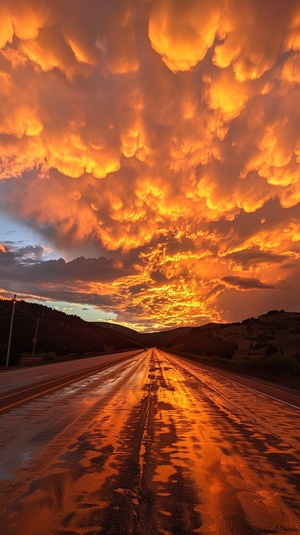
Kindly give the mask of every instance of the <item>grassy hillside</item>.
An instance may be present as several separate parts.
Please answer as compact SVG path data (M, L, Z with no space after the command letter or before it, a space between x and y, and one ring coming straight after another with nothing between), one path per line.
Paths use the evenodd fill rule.
M266 314L255 318L249 318L240 323L228 324L210 324L196 329L198 332L196 338L194 328L189 337L184 336L175 338L172 343L167 344L169 351L220 367L264 378L290 386L300 388L300 313L291 313L283 311L271 311ZM207 340L210 340L211 350L207 351ZM202 344L206 339L206 345ZM222 343L224 350L222 354Z

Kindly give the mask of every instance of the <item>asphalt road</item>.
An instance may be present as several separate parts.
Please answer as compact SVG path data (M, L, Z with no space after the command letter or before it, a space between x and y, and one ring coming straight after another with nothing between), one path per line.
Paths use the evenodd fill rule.
M120 363L125 361L132 356L140 354L141 350L132 351L92 357L81 359L46 365L15 369L11 368L4 370L0 374L0 414L16 406L67 385L101 371L109 367L115 363Z
M280 387L269 393L260 392L262 383L243 385L239 379L156 350L149 350L106 368L89 370L89 374L76 381L13 406L0 415L0 464L0 532L6 535L94 535L98 534L139 535L188 535L196 533L204 535L300 535L300 442L298 397L284 401ZM11 393L7 389L0 395L7 396Z

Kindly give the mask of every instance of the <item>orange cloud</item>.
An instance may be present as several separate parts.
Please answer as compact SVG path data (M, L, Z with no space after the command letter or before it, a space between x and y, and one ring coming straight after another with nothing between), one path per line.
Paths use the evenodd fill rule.
M154 2L149 20L149 38L155 51L158 52L169 69L175 73L179 71L186 71L196 66L198 62L203 60L208 50L212 46L218 30L218 26L223 2L222 0L214 0L210 3L200 2L196 0L187 0L183 3L175 2L171 0L162 0Z
M288 39L289 31L297 25L297 18L296 11L297 2L293 0L288 1L284 4L277 3L272 5L272 10L268 4L263 5L257 0L245 0L242 4L234 0L230 0L224 5L219 32L222 41L216 45L213 57L214 64L221 68L231 65L237 81L241 82L258 79L275 65L277 59L285 39ZM290 46L294 47L289 38Z
M249 90L245 84L240 83L235 80L232 72L228 70L223 70L218 73L218 76L213 78L209 77L205 78L208 88L208 102L211 108L220 112L220 114L224 121L229 121L239 116L249 99Z
M14 30L13 25L8 9L6 5L2 3L2 5L0 5L0 48L4 47L7 43L11 43L14 34Z

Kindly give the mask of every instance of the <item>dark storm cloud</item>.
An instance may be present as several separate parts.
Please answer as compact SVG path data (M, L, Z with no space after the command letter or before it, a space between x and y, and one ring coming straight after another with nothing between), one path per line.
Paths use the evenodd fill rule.
M259 279L255 278L245 278L237 276L226 276L221 278L222 282L223 281L230 286L236 287L242 290L263 289L274 289L277 287L276 286L263 283Z
M232 259L236 263L242 265L247 266L255 264L264 263L270 264L271 263L282 263L289 258L287 254L278 255L278 254L266 251L262 251L258 246L247 249L238 251L227 255L227 259Z
M135 273L135 269L128 265L115 259L110 260L104 257L88 259L81 257L75 259L68 262L61 258L57 260L39 260L43 252L43 247L27 247L5 252L0 251L0 266L6 269L6 273L15 279L26 281L43 282L47 284L49 282L74 281L78 280L87 282L98 281L111 281L119 277ZM3 268L0 275L0 282L4 274ZM31 260L26 259L28 255L32 256Z

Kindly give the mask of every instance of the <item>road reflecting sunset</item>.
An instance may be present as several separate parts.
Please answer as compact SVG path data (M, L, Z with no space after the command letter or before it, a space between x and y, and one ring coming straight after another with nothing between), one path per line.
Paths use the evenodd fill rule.
M2 416L2 469L0 486L4 498L1 505L1 523L7 535L40 535L42 528L45 535L67 531L110 534L120 532L126 534L203 532L208 535L241 533L248 535L271 533L279 535L285 531L297 535L299 523L298 509L299 451L298 408L240 383L238 376L226 377L216 370L212 370L155 349L150 349L74 383L71 396L68 386L20 406Z

